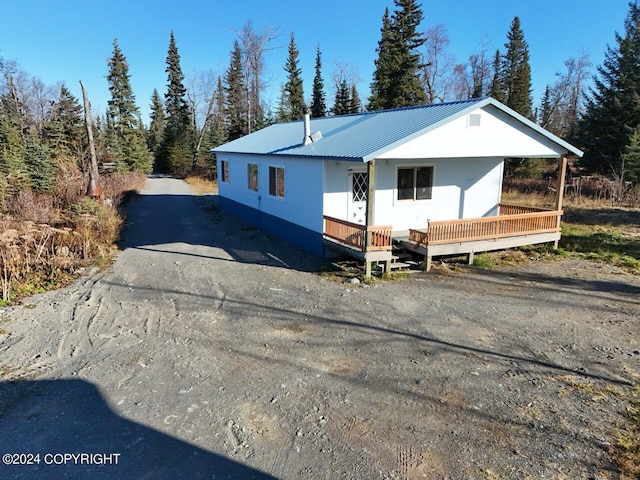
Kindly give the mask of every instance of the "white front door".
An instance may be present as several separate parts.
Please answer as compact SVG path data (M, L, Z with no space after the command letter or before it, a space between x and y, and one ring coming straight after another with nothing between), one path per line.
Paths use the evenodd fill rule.
M362 224L366 224L366 214L367 194L368 188L367 181L368 179L366 171L362 170L363 171L350 171L349 176L350 186L348 212L348 221L353 223Z

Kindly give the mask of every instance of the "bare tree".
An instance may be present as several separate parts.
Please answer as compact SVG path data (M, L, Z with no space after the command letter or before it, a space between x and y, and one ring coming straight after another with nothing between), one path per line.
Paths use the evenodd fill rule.
M539 120L541 126L548 129L553 133L563 138L573 137L582 108L582 100L587 81L589 77L591 64L588 54L583 52L579 58L569 58L564 64L566 69L564 73L557 73L558 78L553 86L547 86L540 110L541 114Z
M479 98L486 95L488 93L492 79L493 73L493 68L492 59L488 56L489 46L489 40L483 39L480 44L481 48L480 52L470 55L469 61L471 80L472 85L470 95L471 98Z
M421 75L427 98L428 103L442 102L447 100L450 96L453 89L455 60L453 55L446 51L450 43L445 26L441 24L428 28L425 36L426 40L422 63Z
M255 31L251 21L247 21L241 30L235 32L240 42L244 63L244 75L246 80L247 96L247 104L248 117L247 121L249 133L261 126L264 114L264 110L261 98L261 93L265 87L263 80L264 62L264 56L265 52L272 49L267 46L281 35L281 26L269 26L259 33Z

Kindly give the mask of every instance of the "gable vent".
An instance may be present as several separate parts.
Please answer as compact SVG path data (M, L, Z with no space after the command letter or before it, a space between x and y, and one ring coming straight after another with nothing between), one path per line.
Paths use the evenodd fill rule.
M469 127L479 127L481 124L481 115L479 114L470 114L468 123Z

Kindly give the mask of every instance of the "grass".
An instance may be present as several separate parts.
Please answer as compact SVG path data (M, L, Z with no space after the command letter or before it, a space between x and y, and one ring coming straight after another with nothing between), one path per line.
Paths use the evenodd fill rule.
M0 211L0 307L16 303L29 296L65 286L74 280L83 267L92 264L105 268L110 265L122 222L118 207L131 196L130 192L141 188L146 180L146 175L140 173L106 175L100 178L103 195L102 201L95 201L84 196L87 181L81 176L60 177L53 193L36 193L26 189L21 191L7 201L4 211Z
M185 180L196 194L214 194L218 193L218 186L217 181L204 178L200 176L189 176L185 178Z

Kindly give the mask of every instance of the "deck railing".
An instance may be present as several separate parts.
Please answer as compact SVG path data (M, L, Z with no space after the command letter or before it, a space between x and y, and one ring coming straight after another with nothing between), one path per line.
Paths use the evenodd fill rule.
M368 226L352 223L324 215L324 235L343 244L351 246L362 251L383 251L392 249L392 226ZM371 240L369 246L367 246L367 235L370 235Z
M411 229L409 236L410 241L427 246L440 244L455 243L503 238L508 237L554 232L559 231L559 220L563 211L552 211L530 207L505 206L501 205L500 209L501 215L497 216L467 219L436 221L429 222L428 227L425 231ZM528 213L504 213L510 211L517 212L519 209L536 209Z
M547 212L551 211L550 209L538 207L507 204L499 203L499 215L510 215L517 214L532 213Z

